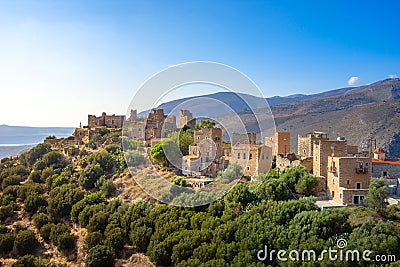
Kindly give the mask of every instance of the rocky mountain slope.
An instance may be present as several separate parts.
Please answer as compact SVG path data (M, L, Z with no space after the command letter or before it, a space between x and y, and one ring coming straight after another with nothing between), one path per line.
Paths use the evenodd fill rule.
M377 145L389 151L390 157L400 157L400 78L381 80L366 86L344 88L333 90L318 94L310 95L296 95L284 97L275 97L267 99L274 117L277 130L282 131L290 131L292 135L292 150L297 152L297 134L304 134L315 130L327 132L330 137L344 136L348 139L350 144L358 145L362 147L368 146L371 138L377 139ZM205 96L224 102L243 118L246 124L247 130L256 129L255 117L245 111L248 107L241 98L233 93L224 92ZM232 116L228 114L221 114L221 110L205 101L198 100L196 104L186 106L196 115L205 110L211 115L213 114L227 125L231 125ZM255 113L268 113L271 111L262 109L264 99L246 95L246 99L250 99ZM191 98L186 98L165 103L159 106L168 112Z
M389 151L389 155L393 157L400 157L399 137L400 133L400 79L390 79L374 83L370 85L359 87L340 95L280 105L272 108L275 119L277 130L292 132L292 148L295 149L295 145L297 138L297 134L303 134L315 130L326 131L332 139L338 136L345 136L351 144L362 146L368 146L371 138L377 139L377 145Z

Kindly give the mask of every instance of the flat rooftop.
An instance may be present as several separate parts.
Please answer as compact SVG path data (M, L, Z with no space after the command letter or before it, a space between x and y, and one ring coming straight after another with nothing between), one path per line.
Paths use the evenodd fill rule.
M316 201L317 206L322 210L328 208L337 208L344 207L346 206L335 202L332 200L322 200L320 201Z
M199 178L186 178L186 181L190 183L195 182L210 182L214 181L213 179Z

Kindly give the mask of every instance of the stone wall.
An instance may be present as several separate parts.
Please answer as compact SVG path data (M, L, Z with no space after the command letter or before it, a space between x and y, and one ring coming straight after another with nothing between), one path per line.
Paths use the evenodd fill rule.
M258 155L257 153L258 159L258 165L257 174L264 173L268 173L272 165L272 148L264 145L260 145L258 149Z
M342 200L342 204L345 205L351 205L353 204L358 205L363 203L368 195L368 189L358 190L351 190L343 189L342 192L342 196L343 196ZM355 203L353 202L354 198L354 196L359 196L359 203Z
M283 155L278 155L276 158L276 166L282 171L285 169L287 169L300 165L304 166L308 172L312 172L313 168L313 158L311 157L301 159L295 158L294 160L290 158L282 156Z
M256 145L257 140L256 137L256 133L248 133L244 134L234 133L232 135L232 141L234 144L232 145L245 144L249 144Z
M163 109L153 109L148 115L146 122L145 129L145 134L146 146L149 147L151 146L151 141L149 140L156 138L161 138L162 136L162 131L165 119L164 113Z
M144 122L137 122L127 128L127 134L129 138L134 139L141 140L145 140L145 126Z
M223 155L225 150L222 147L222 129L218 128L205 128L200 130L195 131L194 136L194 145L189 146L189 155L183 157L182 164L182 173L189 176L193 175L196 176L200 175L209 176L216 176L217 172L224 169L225 164Z
M326 177L321 176L317 176L317 178L319 182L317 186L313 190L313 192L326 192L327 190L327 181Z
M313 133L309 133L304 137L300 135L298 135L298 156L301 158L313 157L313 145L315 141L322 140L328 140L328 138L327 134L320 132L315 132Z
M366 157L328 157L327 182L327 189L328 195L331 199L340 204L353 204L353 195L357 195L366 197L371 179L371 159Z
M323 176L327 177L327 167L328 157L332 155L333 152L335 156L347 156L347 141L325 140L321 139L314 141L313 147L313 174L316 176Z
M112 114L114 115L106 115L105 121L105 125L103 125L107 127L108 128L122 128L123 124L125 120L125 116L123 115L118 115Z
M313 158L311 157L306 158L300 159L300 165L304 166L306 169L308 171L312 173L313 171Z
M347 189L368 189L370 184L371 178L371 173L372 167L370 158L358 157L344 157L339 159L339 164L338 169L340 174L339 181L339 185ZM360 188L357 188L357 183L360 183Z
M122 128L123 124L125 120L125 116L123 115L118 115L112 114L114 115L107 115L104 111L101 116L97 117L93 115L88 115L88 126L89 128L100 127L104 126L108 128Z
M272 155L275 156L279 154L286 155L290 153L290 133L288 132L276 132L274 136L272 137L266 137L265 140L265 144L270 147L272 148Z
M196 120L193 118L193 114L188 110L180 110L180 120L179 127L182 128L186 125L187 125L192 129L196 128L195 127Z
M400 164L385 164L384 161L379 163L372 162L373 169L372 173L372 177L378 178L381 177L400 178Z
M243 144L232 147L233 151L231 157L231 163L237 163L241 166L243 170L244 176L248 176L253 177L261 173L267 173L272 165L272 151L270 147L263 145L250 145Z
M80 145L84 143L76 139L62 138L57 138L53 139L45 139L43 143L50 144L52 148L67 147L71 146Z
M89 141L89 129L87 128L76 128L74 133L74 137L78 142L85 143Z
M165 132L165 135L162 137L167 137L166 135L169 133L176 131L177 128L176 123L176 117L173 115L169 115L165 117L163 132Z
M347 145L347 153L351 155L354 155L359 153L359 147L357 146L351 145Z
M195 131L194 134L194 145L198 145L204 140L211 140L215 145L215 152L216 150L215 157L217 158L221 157L223 155L222 140L222 129L220 128L203 128L203 129Z
M130 113L130 117L129 117L128 121L132 123L137 121L137 110L135 109L136 110L131 109Z

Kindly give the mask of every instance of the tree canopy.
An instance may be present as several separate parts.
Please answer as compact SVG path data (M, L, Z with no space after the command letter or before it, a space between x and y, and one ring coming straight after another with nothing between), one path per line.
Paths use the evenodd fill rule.
M14 266L49 266L51 259L46 260L38 257L48 245L73 262L76 246L76 237L82 230L87 232L82 250L86 255L85 266L114 266L114 259L123 257L124 247L131 246L136 251L144 254L157 266L295 266L368 266L368 262L334 263L325 259L320 262L283 262L274 256L263 261L257 260L257 253L266 245L272 250L312 249L319 253L330 247L337 249L337 239L346 239L348 249L371 250L374 255L400 255L400 205L387 205L386 200L386 185L384 179L372 179L366 206L319 210L313 195L319 180L299 165L280 174L273 170L266 174L261 174L250 181L243 178L243 171L238 164L232 164L215 178L215 182L232 187L216 201L204 206L184 208L160 203L148 197L146 202L127 193L142 194L132 179L132 187L127 190L115 187L116 179L130 180L121 145L115 142L119 136L104 132L100 139L112 145L99 144L100 151L82 150L69 156L43 143L14 159L2 159L0 165L0 254L4 259L15 257ZM174 198L172 204L191 204L198 198L209 200L215 198L214 192L200 192L196 194L186 187L186 178L177 173L167 177L182 192L182 196ZM177 142L179 134L169 136L177 140L165 140L153 147L150 153L154 161L166 166L168 162L163 151L163 145L171 146L178 155L183 150ZM143 142L126 142L132 149L127 155L127 161L132 161L137 168L137 173L146 171ZM191 136L189 130L184 136Z

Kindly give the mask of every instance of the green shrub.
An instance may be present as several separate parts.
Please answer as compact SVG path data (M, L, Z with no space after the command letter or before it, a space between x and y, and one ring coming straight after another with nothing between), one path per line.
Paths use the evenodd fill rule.
M31 253L33 253L35 249L39 246L39 243L36 238L34 232L33 232L29 230L21 230L23 231L19 231L15 239L13 248L13 252L17 255L22 256Z

